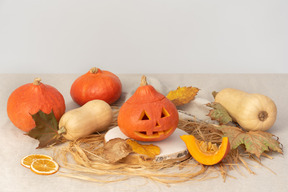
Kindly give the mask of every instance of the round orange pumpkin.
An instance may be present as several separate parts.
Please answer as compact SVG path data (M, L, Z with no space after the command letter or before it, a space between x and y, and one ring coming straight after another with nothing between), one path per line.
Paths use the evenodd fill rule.
M167 138L174 132L177 127L179 121L179 117L178 112L174 104L168 99L163 95L155 90L153 86L147 84L145 76L143 75L141 85L135 92L122 106L119 111L118 118L118 125L121 131L127 136L133 139L140 141L159 141L163 140Z
M102 100L110 104L114 103L116 101L120 98L122 91L122 85L120 80L119 77L112 73L111 72L102 70L98 68L93 67L85 74L77 78L73 83L71 87L70 94L73 100L78 104L82 106L83 105L89 101L97 99Z
M9 118L14 125L25 132L29 131L35 127L35 123L31 115L36 113L40 110L48 114L53 110L55 116L58 122L65 111L66 108L64 98L60 92L55 88L49 85L44 84L40 82L42 80L39 78L35 78L33 83L29 83L21 86L14 90L11 94L8 99L7 106L7 113Z

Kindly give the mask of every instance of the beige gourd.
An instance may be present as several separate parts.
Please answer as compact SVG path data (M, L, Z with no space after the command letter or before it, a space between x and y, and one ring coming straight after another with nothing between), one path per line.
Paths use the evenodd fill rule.
M276 120L277 113L277 109L275 103L268 97L264 95L258 94L250 94L240 90L229 88L227 88L222 90L215 95L215 102L219 103L226 109L233 119L235 121L244 129L250 131L250 130L254 131L258 130L265 131L272 127L272 126Z
M109 104L104 101L100 100L93 100L88 102L81 107L71 110L65 113L61 118L59 122L59 133L63 135L66 139L70 140L74 140L82 137L87 136L95 132L100 132L108 129L108 128L112 122L113 117L113 113L111 108Z

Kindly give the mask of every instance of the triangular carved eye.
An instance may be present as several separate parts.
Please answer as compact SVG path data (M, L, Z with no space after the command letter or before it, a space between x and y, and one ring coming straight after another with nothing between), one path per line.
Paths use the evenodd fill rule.
M161 118L167 117L170 116L170 115L164 107L162 109Z
M149 116L147 115L146 111L143 111L140 116L139 120L150 120Z

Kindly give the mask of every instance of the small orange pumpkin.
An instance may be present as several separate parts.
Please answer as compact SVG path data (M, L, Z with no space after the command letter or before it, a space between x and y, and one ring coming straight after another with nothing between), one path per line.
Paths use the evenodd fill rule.
M120 98L122 91L122 85L120 80L119 77L112 73L108 71L100 70L99 68L93 67L85 74L77 78L73 83L70 90L70 94L73 100L78 104L82 106L83 105L89 101L97 99L98 100L102 100L110 104L114 103L116 101Z
M230 143L228 137L224 137L223 136L221 145L219 147L214 144L213 145L210 141L209 143L202 141L197 140L193 135L183 135L179 137L185 142L185 143L189 152L194 159L198 162L204 165L212 165L216 164L220 162L226 157L230 150Z
M49 85L46 85L40 82L42 80L39 78L35 78L33 83L29 83L21 86L14 90L11 94L8 99L7 106L7 113L9 118L14 125L25 132L29 131L35 127L35 123L31 115L36 113L40 110L48 114L53 110L55 116L58 121L64 113L66 108L64 98L60 92L55 88Z
M174 132L177 127L179 121L179 117L178 112L174 104L168 99L163 95L155 90L153 86L147 84L145 75L143 76L141 81L141 85L135 92L122 106L119 111L118 118L118 125L121 131L127 136L133 139L141 141L159 141L167 138Z

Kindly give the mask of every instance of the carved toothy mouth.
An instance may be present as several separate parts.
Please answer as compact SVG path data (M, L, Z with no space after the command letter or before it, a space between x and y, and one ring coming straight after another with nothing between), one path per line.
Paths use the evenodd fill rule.
M157 138L163 135L166 135L170 133L173 129L174 128L170 128L170 129L163 131L159 131L153 132L153 133L152 135L148 135L146 131L135 131L135 134L140 137L145 138Z

